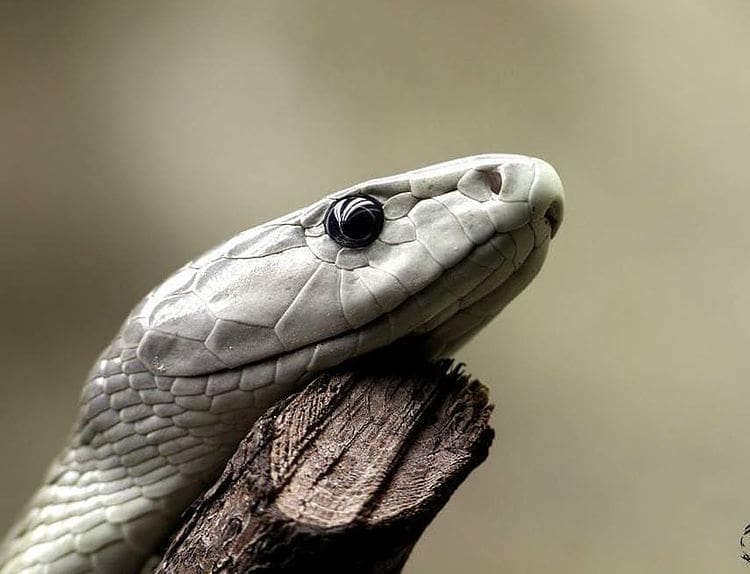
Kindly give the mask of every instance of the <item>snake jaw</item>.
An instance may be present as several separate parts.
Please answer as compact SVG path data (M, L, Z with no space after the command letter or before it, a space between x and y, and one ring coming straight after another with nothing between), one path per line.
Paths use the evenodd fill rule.
M195 376L266 360L337 337L374 321L424 290L464 261L479 244L545 220L554 235L562 213L562 187L556 173L546 162L522 156L486 155L451 161L388 178L372 180L331 195L307 208L240 234L188 265L164 286L154 291L128 321L142 326L136 354L155 376ZM343 247L327 235L322 220L333 202L352 196L368 196L382 203L385 221L379 238L361 250ZM456 293L485 272L481 270L455 279L451 289ZM512 255L515 265L529 250L525 248ZM502 253L493 261L484 262L485 267L503 264ZM441 296L443 308L451 302L450 294ZM409 331L398 330L398 338Z

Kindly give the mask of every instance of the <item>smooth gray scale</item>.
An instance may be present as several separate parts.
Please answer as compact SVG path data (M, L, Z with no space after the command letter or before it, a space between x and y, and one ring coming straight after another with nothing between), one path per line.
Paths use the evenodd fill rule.
M81 394L79 414L69 444L52 463L42 485L0 547L0 574L51 572L137 572L168 535L180 513L219 472L253 422L266 408L293 392L316 372L409 336L431 357L452 352L477 332L531 281L543 263L550 240L562 219L563 189L557 174L546 162L525 156L490 154L459 159L352 186L278 219L243 232L203 254L173 274L138 303L93 368ZM382 206L383 230L366 245L344 247L326 234L325 217L333 203L364 194Z

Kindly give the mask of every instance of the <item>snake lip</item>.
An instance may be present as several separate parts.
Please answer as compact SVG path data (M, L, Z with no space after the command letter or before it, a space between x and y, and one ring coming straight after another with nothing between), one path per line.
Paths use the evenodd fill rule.
M396 306L364 323L330 337L325 338L256 360L215 370L216 372L262 368L262 365L274 365L275 370L294 372L299 368L308 373L318 372L339 363L341 355L358 356L389 346L406 337L420 337L434 331L457 315L463 315L469 307L476 309L475 304L504 289L503 285L525 268L527 258L538 249L534 248L520 260L513 260L500 252L496 242L500 237L507 236L515 243L517 234L526 229L529 235L535 234L530 222L520 228L505 233L494 233L481 243L477 244L463 260L448 268L439 276ZM458 272L465 266L475 266L475 257L497 259L496 263L478 263L486 271L469 284L449 286L446 281L454 281L448 277ZM482 321L490 319L498 311L489 311ZM446 300L438 294L451 292L451 300ZM454 329L444 335L451 339L457 334ZM278 360L295 367L277 367ZM546 236L548 242L549 231L540 231ZM169 376L191 376L173 373ZM430 296L431 289L435 296Z
M494 317L505 304L503 293L508 294L510 299L535 276L545 256L550 236L543 232L546 238L540 237L540 245L531 248L521 261L505 260L513 266L509 274L500 277L502 262L490 269L467 290L453 301L446 301L432 309L417 322L407 326L402 320L410 309L420 308L420 301L429 290L446 288L441 281L442 275L401 304L366 323L343 333L291 350L288 354L300 353L316 348L325 355L328 349L340 351L339 345L346 339L352 340L351 358L411 340L432 339L437 334L448 339L437 345L444 349L450 347L451 340L458 338ZM471 254L444 272L448 273L459 267L481 251L493 253L502 258L493 243L499 236L507 234L493 234L488 240L475 246ZM372 335L379 344L363 344L362 336L366 333ZM318 368L311 368L313 372L333 365L324 359ZM507 233L514 240L521 228ZM459 317L475 316L473 320L465 321ZM426 355L436 355L433 351L425 348ZM278 360L284 354L266 359ZM522 229L532 229L531 224L526 224ZM308 373L311 366L308 362Z

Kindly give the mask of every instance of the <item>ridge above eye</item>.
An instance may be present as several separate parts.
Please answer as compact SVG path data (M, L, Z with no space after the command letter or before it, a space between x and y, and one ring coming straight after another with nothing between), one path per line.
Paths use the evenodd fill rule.
M384 219L383 207L379 201L367 195L356 195L338 199L330 207L325 217L325 229L330 238L343 247L356 248L364 247L372 243L379 235L383 227Z

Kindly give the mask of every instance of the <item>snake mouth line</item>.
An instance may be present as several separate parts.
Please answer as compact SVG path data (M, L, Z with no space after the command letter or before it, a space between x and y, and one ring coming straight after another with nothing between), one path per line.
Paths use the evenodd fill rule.
M413 294L399 305L362 325L329 338L226 370L231 371L250 369L273 370L272 380L277 383L292 381L337 365L347 360L396 343L407 338L428 341L431 355L437 347L453 346L458 339L464 340L496 314L534 278L544 259L551 235L552 226L548 223L531 222L512 231L494 234L486 241L475 246L469 254L457 264L447 269L429 284ZM500 252L497 243L511 239L517 254L521 233L531 237L532 246L521 260L517 262ZM467 279L460 281L462 273L467 273Z

